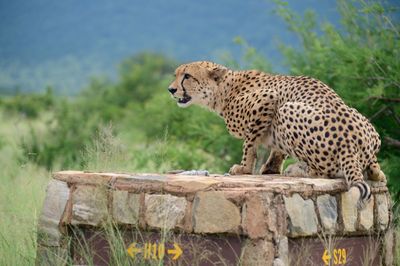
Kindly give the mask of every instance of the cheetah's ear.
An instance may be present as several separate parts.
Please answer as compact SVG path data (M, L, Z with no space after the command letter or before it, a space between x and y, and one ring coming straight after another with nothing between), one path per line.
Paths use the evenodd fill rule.
M224 76L228 69L224 67L218 67L209 71L209 77L215 81L219 84Z

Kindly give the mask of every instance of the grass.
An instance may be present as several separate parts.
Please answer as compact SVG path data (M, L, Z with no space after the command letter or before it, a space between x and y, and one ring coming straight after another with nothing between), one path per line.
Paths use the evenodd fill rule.
M15 176L2 178L2 183L0 187L0 265L32 265L35 257L36 239L35 233L37 218L40 212L45 194L45 188L49 178L49 173L32 165L27 165L18 169Z
M400 264L400 228L398 225L395 235L396 242L395 251L395 255L396 261L395 265L399 266Z
M41 210L42 204L45 194L45 188L49 179L49 172L31 163L21 162L20 151L17 140L25 134L29 134L29 130L28 123L22 118L19 120L11 120L1 116L2 125L0 132L0 164L1 174L0 179L1 183L0 190L0 265L33 265L36 254L36 226L37 218ZM44 125L38 123L33 126L39 128Z

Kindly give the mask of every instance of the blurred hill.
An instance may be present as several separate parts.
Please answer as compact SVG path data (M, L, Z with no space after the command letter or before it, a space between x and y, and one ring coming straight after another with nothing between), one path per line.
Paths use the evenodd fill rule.
M283 21L273 13L274 2L261 0L243 1L219 0L190 1L176 0L164 1L160 0L146 1L123 0L113 1L102 0L92 1L80 1L76 0L62 1L40 0L28 1L18 0L10 1L0 0L0 16L2 20L0 27L0 91L6 92L43 90L49 85L64 94L74 94L90 81L88 77L95 75L105 75L111 78L116 77L116 65L124 58L142 51L154 51L182 61L205 60L220 60L222 55L228 51L236 58L240 48L231 41L237 36L241 36L262 53L273 63L275 70L282 71L277 45L278 40L292 44L297 42L294 36L289 33ZM338 17L335 1L308 0L298 1L291 0L288 4L292 9L301 13L308 9L314 9L321 21L327 20L337 25Z

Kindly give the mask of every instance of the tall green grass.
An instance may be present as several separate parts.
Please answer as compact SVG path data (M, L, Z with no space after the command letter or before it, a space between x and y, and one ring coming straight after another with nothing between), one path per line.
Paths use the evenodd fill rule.
M0 130L0 194L0 265L33 265L36 254L36 226L37 220L45 194L45 189L50 176L48 171L32 163L21 160L21 151L18 144L19 139L29 133L29 127L26 118L10 119L0 113L0 118L2 122ZM36 121L31 125L40 130L43 126L42 122Z

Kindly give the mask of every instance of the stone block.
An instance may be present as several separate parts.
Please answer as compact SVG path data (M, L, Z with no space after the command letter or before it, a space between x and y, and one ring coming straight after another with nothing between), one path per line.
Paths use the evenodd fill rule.
M281 196L277 196L272 193L262 192L252 193L247 195L245 203L243 204L242 213L242 226L245 233L252 239L268 237L270 238L281 234L287 230L286 221L286 215L284 211L284 204Z
M291 237L304 236L309 236L317 233L317 217L314 210L314 204L311 199L305 200L297 193L295 193L290 197L284 197L285 207L290 219L289 232Z
M38 243L42 245L49 246L60 246L60 242L62 235L59 229L59 224L62 218L67 202L69 198L70 189L68 187L67 183L61 181L55 180L51 180L48 185L46 191L46 196L44 202L43 207L38 223Z
M365 207L361 210L360 211L360 215L359 224L361 229L364 230L369 230L372 228L374 220L374 210L373 212L374 206L374 196L372 196L371 199Z
M223 192L209 191L211 192L197 192L193 204L193 213L194 231L197 233L212 233L235 232L238 230L241 220L239 208L230 201L225 198Z
M137 225L139 220L140 200L140 195L138 194L130 193L127 191L116 190L112 192L112 200L113 198L112 207L112 213L114 221L118 223L123 224Z
M278 246L277 244L278 251L277 251L279 262L282 262L284 266L285 265L289 265L289 249L288 238L284 236L281 236L279 239Z
M169 230L175 227L182 222L184 217L187 203L185 197L178 197L167 194L165 195L153 195L145 194L145 218L146 224L152 227L165 229Z
M184 191L187 193L194 193L196 192L205 190L210 187L214 185L219 183L220 182L212 178L203 176L194 176L189 178L184 176L167 182L166 183L165 189L169 191L181 192Z
M376 209L377 219L377 229L380 230L385 230L387 227L389 223L389 212L388 199L386 195L387 194L377 194L375 197L376 206L377 210Z
M193 231L193 224L192 220L193 216L192 214L193 210L192 204L193 206L193 202L189 201L187 201L187 204L184 218L182 228L185 232L190 233Z
M247 266L268 266L273 265L274 259L275 249L273 243L265 239L260 239L258 240L247 240L245 244L242 251L242 257L241 255L242 260L240 265Z
M281 258L276 258L273 262L273 266L286 266L288 265L284 263L283 260L279 259Z
M354 232L356 229L357 216L358 212L357 211L357 205L360 195L358 188L354 187L348 191L341 194L341 210L343 222L344 230L347 232Z
M266 199L261 195L254 195L248 198L243 206L242 211L242 226L245 232L249 237L254 239L264 237L269 233L268 228L268 224L266 218L266 205L265 203Z
M324 231L331 232L332 232L336 229L337 223L337 203L336 198L328 194L324 194L326 195L319 196L317 199L317 203L318 209L320 215L321 221Z
M77 225L82 224L89 225L98 226L107 220L108 212L108 208L107 206L108 202L107 191L104 186L97 186L81 185L76 187L76 189L73 193L72 198L72 216L71 225Z

